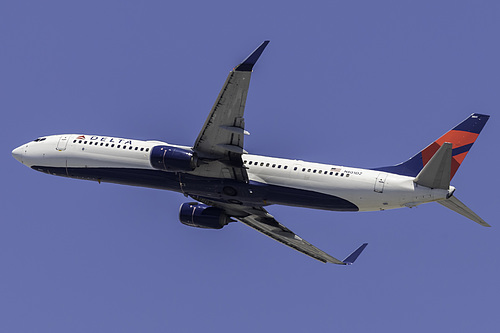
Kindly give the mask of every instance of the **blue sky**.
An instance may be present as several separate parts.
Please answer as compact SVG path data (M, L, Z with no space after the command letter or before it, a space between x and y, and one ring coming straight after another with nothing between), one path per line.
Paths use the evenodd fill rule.
M1 160L2 166L0 241L0 332L128 332L261 331L420 332L424 331L493 332L498 331L499 263L498 179L495 168L497 162L500 49L498 41L500 5L497 1L344 1L277 2L191 1L182 2L140 1L22 1L0 3L0 81L2 120ZM158 139L177 144L193 143L229 71L265 39L272 40L254 70L246 108L247 148L251 153L361 167L373 167L395 164L411 156L475 111L493 116L453 180L457 196L494 227L484 228L437 204L375 213L342 213L274 206L268 210L290 229L330 254L342 258L364 241L370 244L353 267L320 264L238 223L217 231L188 228L177 221L178 207L188 200L177 193L59 178L29 170L11 157L10 150L41 135L69 133L85 133L144 139Z

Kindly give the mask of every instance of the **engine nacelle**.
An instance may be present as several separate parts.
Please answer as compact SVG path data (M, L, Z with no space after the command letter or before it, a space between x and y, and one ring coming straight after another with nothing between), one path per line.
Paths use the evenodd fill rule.
M216 207L212 207L207 205L193 202L182 204L180 208L179 215L180 222L184 224L189 226L201 228L216 229L220 229L226 225L230 222L230 218L226 215L222 209Z
M197 166L197 158L193 151L185 149L164 145L166 146L157 146L153 147L151 152L150 159L151 164L154 168L172 172L179 171L190 171L194 170Z

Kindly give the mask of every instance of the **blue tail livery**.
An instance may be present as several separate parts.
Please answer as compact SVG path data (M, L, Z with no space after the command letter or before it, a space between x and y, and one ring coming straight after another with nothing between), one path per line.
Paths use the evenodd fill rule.
M476 113L474 113L459 124L426 147L408 160L395 166L391 166L376 168L373 170L383 171L406 176L416 177L421 170L444 143L448 142L452 144L451 180L452 179L488 120L490 116Z

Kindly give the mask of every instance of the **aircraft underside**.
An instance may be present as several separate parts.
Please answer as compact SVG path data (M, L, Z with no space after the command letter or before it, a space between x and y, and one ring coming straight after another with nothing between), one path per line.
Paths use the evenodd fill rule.
M86 180L152 188L179 192L187 195L205 198L215 201L246 206L262 206L275 204L335 211L357 211L360 209L353 203L336 196L312 191L251 181L247 183L243 183L230 179L202 177L188 174L146 169L118 168L76 168L33 166L34 170L54 175Z

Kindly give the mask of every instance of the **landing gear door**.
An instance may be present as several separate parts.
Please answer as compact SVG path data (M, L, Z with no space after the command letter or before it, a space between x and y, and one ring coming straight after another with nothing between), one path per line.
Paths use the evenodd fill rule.
M63 136L60 136L56 149L59 151L64 151L66 148L68 142L69 136L65 135L61 135Z
M383 193L383 191L388 173L379 173L376 179L374 187L374 191L379 193Z

